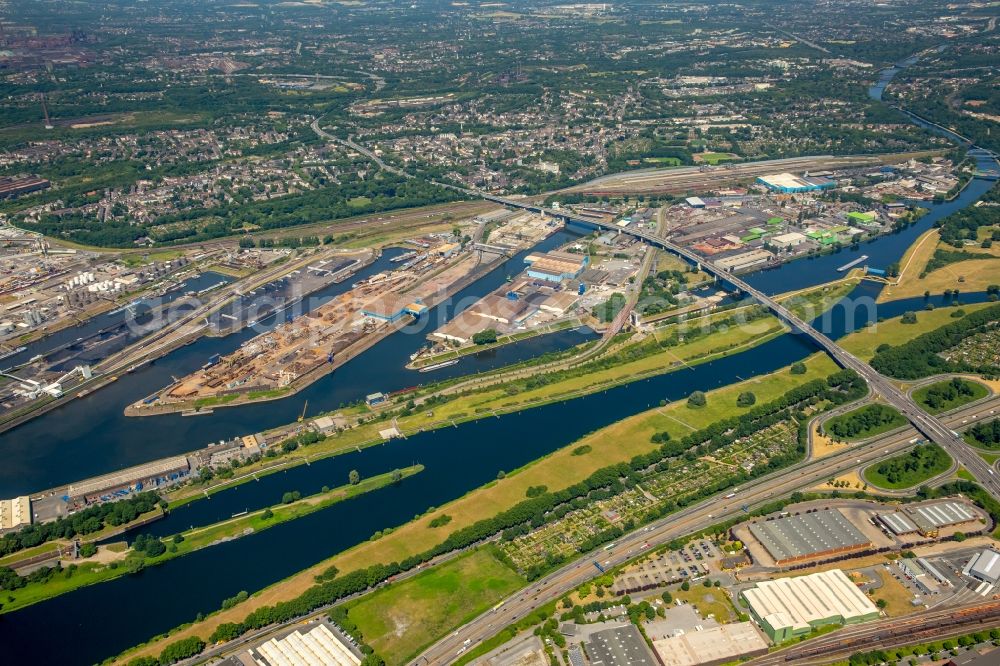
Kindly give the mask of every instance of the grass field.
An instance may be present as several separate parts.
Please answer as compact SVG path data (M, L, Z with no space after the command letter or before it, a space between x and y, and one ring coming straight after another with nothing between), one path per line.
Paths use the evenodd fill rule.
M875 349L882 343L898 345L915 338L924 333L928 332L955 321L951 316L955 309L948 307L933 310L916 312L917 322L913 324L904 324L900 322L901 317L886 320L848 335L839 340L841 346L867 362L875 355ZM991 302L961 306L967 314L992 305Z
M839 426L845 426L853 421L860 419L868 412L873 409L874 405L865 405L831 418L823 423L823 431L835 439L851 442L859 441L880 435L907 424L907 419L894 408L881 405L892 414L892 418L883 423L869 427L864 428L849 436L837 436L835 429Z
M940 294L946 289L959 289L963 291L981 291L991 284L1000 283L1000 262L995 258L1000 257L1000 244L988 249L976 247L961 248L964 251L983 255L984 259L969 259L944 266L920 277L937 249L953 251L957 249L939 242L939 230L932 229L919 237L907 252L900 263L902 268L898 286L887 286L878 297L879 302L919 296L928 290L933 294Z
M524 578L495 558L489 549L481 549L404 581L391 585L350 604L349 616L360 628L365 639L390 666L402 664L448 632L483 612L525 584Z
M696 162L701 162L714 165L724 161L737 161L741 158L733 153L709 152L697 153L693 155Z
M952 466L952 459L943 449L933 444L925 444L899 455L888 458L865 469L863 475L865 482L889 490L899 490L912 488L947 471ZM888 467L888 471L882 472L884 467Z
M935 407L928 404L928 394L934 388L943 389L947 387L951 380L944 380L916 389L912 396L918 405L930 414L935 414L954 409L963 405L985 398L990 392L986 386L977 382L968 380L962 380L964 384L972 393L957 395L954 399L945 401Z
M703 618L707 619L710 615L719 623L727 623L737 619L736 613L725 592L720 588L706 588L701 581L690 583L690 589L686 591L679 589L673 590L671 593L675 599L679 599L693 606Z

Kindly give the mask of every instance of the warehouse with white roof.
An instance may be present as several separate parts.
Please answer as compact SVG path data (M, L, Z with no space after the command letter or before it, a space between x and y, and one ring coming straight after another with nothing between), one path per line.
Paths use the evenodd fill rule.
M963 574L974 578L984 583L995 585L1000 581L1000 553L990 548L982 551L975 555L969 562L963 570Z
M753 619L776 644L809 632L814 628L831 624L851 624L876 619L880 614L878 608L839 568L798 577L777 579L758 583L755 587L744 590L741 595L748 605Z
M877 514L877 520L897 537L917 533L925 537L938 537L941 529L967 523L980 521L981 517L972 508L961 502L955 501L947 501L906 507L899 511Z
M279 639L274 638L249 651L255 663L261 666L360 666L361 658L338 638L325 623L320 623L308 631L298 629Z

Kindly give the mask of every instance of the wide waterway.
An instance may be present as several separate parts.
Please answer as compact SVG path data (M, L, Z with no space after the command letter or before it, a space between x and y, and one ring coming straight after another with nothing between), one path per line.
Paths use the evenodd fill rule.
M425 374L404 369L410 355L426 342L425 335L482 296L503 284L507 276L521 272L526 252L516 255L430 312L414 324L376 344L373 348L293 396L285 399L249 405L216 409L214 414L186 418L176 414L142 418L124 416L123 408L202 366L212 354L226 354L275 323L315 307L350 289L351 283L394 267L390 259L402 251L389 249L378 260L344 282L327 287L300 304L262 321L256 326L222 338L202 338L133 373L121 375L116 382L88 396L73 401L0 436L0 498L29 493L166 456L178 454L225 438L257 432L295 421L308 399L310 414L335 408L376 391L394 391L428 381L486 370L572 346L594 336L588 329L562 331L463 358L458 364ZM565 243L576 236L560 230L537 246L544 251Z
M222 600L242 590L257 590L368 538L376 530L403 523L431 506L439 506L495 478L499 470L510 470L566 445L585 434L666 400L682 399L695 389L707 390L783 367L814 352L813 346L798 335L786 334L747 352L573 400L421 434L278 473L183 508L150 529L161 535L276 502L284 491L316 492L322 485L341 485L352 468L367 476L419 461L426 471L400 483L249 537L211 547L131 576L88 588L0 617L0 642L10 663L89 664L220 606ZM6 462L0 473L1 496L105 471L111 459L115 468L189 449L195 444L294 421L305 399L325 410L374 390L392 390L422 381L508 363L572 343L568 333L540 338L499 351L491 359L467 360L428 377L401 370L409 354L424 341L421 335L396 334L294 398L244 407L218 410L213 416L124 419L121 408L169 380L198 367L209 354L234 349L243 339L240 334L221 340L202 340L94 395L0 437L0 452ZM836 268L866 253L869 265L880 267L899 260L906 247L939 218L974 202L992 183L975 179L954 202L931 205L929 213L911 228L838 253L796 262L749 276L748 282L771 294L836 280ZM876 317L888 317L923 308L923 298L873 305L879 287L866 282L853 291L848 302L867 296L860 308L836 307L820 328L836 338ZM520 255L458 296L460 301L498 287L508 273L521 271ZM983 294L962 295L964 302L982 300ZM567 239L562 235L547 240L547 248Z

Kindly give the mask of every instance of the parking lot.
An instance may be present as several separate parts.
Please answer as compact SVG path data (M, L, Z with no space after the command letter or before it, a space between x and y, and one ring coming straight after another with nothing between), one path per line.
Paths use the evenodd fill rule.
M679 551L669 551L651 554L648 558L628 569L614 581L612 592L616 594L624 594L651 589L688 580L697 580L711 573L716 573L720 571L719 561L723 555L715 545L705 538L688 544Z

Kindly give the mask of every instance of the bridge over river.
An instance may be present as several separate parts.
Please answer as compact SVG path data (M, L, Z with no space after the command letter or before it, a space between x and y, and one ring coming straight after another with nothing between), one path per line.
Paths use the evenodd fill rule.
M830 355L841 367L855 371L866 381L872 391L908 419L915 429L928 439L942 446L976 478L977 482L996 498L1000 499L1000 482L990 466L955 432L942 423L939 419L925 412L898 386L766 294L753 287L735 275L687 249L677 245L664 237L634 226L625 227L540 206L527 201L494 196L473 190L460 188L465 194L482 198L505 206L548 215L578 226L617 231L631 236L650 245L672 253L697 266L733 289L750 296L799 333L807 337L818 347Z

